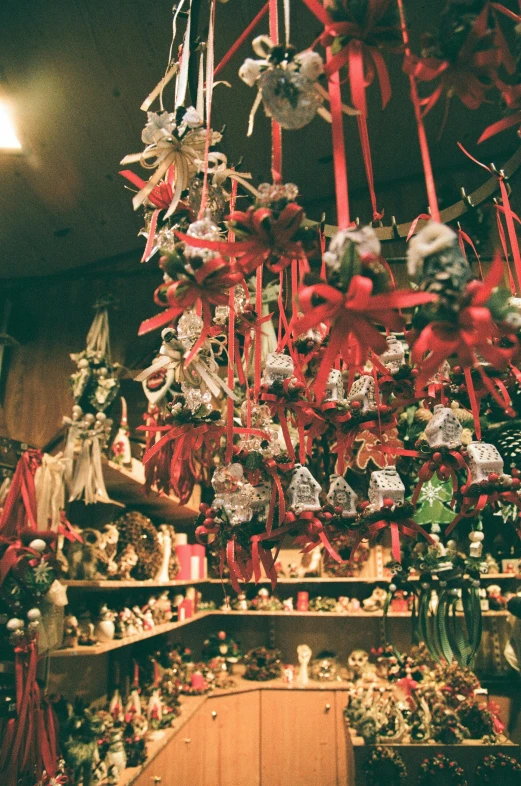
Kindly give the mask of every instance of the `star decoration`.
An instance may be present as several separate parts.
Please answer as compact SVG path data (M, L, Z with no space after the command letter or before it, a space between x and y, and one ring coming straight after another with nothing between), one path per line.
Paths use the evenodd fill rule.
M40 562L34 569L34 580L36 584L41 584L43 585L48 583L50 576L51 568L43 557Z

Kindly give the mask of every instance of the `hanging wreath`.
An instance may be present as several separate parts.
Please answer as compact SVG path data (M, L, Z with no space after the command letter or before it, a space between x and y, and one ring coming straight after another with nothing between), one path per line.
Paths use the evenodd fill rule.
M367 784L386 784L386 786L401 786L406 783L407 774L407 770L404 762L400 755L392 747L382 747L378 746L372 751L364 766L364 772Z
M458 765L456 761L450 759L443 754L439 753L434 756L425 759L420 766L420 772L418 782L418 786L438 786L442 783L446 786L467 786L468 782L465 776L464 770Z
M515 786L521 782L521 763L515 759L502 753L487 755L476 769L475 779L476 783L506 786Z
M138 562L131 572L132 578L143 581L154 578L160 569L162 556L156 530L150 519L136 511L130 511L117 519L114 523L119 533L119 539L118 543L119 551L123 551L127 545L132 545L138 557Z
M279 650L275 649L270 649L262 646L249 651L244 658L246 669L244 675L245 679L256 681L266 681L280 677L281 671L281 654Z

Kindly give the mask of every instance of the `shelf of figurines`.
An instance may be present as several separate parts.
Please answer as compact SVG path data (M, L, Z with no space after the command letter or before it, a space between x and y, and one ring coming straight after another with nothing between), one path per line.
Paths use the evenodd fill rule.
M251 610L215 609L208 609L196 613L186 618L156 625L149 630L100 643L94 643L89 646L78 645L55 650L51 654L52 658L87 656L98 656L114 650L133 645L150 638L171 632L179 628L198 621L207 617L244 617L249 616L266 617L304 618L357 619L367 621L371 619L381 619L384 615L381 609L373 612L323 611ZM411 619L411 611L389 611L386 616L395 619ZM504 610L482 611L483 617L508 617L509 613ZM462 612L458 612L458 616L464 616Z
M130 580L63 580L62 582L66 587L92 590L129 589L144 589L158 587L181 587L195 584L226 585L226 579L214 578L161 581L148 580L144 581ZM333 584L353 583L358 584L387 584L393 581L392 577L370 576L352 576L346 577L314 576L316 577L281 578L277 580L278 585ZM481 574L481 581L512 580L521 581L521 574L511 573L500 573L498 574ZM263 576L258 582L248 582L246 586L257 584L269 584L271 580ZM418 581L420 576L410 576L407 581ZM435 582L438 578L433 576Z

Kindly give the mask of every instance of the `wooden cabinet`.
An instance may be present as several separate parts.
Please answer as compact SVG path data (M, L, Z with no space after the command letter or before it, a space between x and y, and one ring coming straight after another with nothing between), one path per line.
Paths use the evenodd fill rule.
M205 775L205 786L260 786L260 691L253 691L218 697L210 697L200 711L204 716L205 735L204 740Z
M269 689L261 691L261 786L337 786L346 784L346 777L339 770L337 752L339 741L335 692L324 690L303 690L287 691Z
M142 771L131 786L178 786L355 786L351 741L346 733L343 712L347 697L344 691L318 690L277 690L265 688L220 696L210 696L155 758Z
M204 746L205 720L202 711L203 707L182 727L165 747L144 769L132 786L182 786L205 786L204 759L200 752Z

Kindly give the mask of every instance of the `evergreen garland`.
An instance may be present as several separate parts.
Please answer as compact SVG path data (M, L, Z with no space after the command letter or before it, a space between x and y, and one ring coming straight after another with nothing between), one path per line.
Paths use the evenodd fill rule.
M441 752L433 756L425 759L420 766L420 772L418 782L418 786L452 786L468 786L468 782L465 776L464 770L458 765L456 761L450 759Z
M502 753L487 755L476 769L476 783L485 784L490 784L493 786L518 786L521 782L521 763L515 759Z

